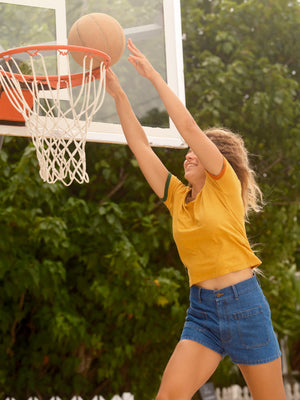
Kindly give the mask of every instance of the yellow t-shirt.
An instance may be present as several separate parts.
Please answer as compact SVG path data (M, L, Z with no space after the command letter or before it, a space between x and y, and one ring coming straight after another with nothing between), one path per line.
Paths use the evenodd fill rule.
M181 260L188 270L190 286L199 282L250 267L259 266L261 262L251 249L245 230L245 212L241 195L241 184L230 164L224 158L224 166L219 176L213 176L206 172L206 180L203 188L194 201L186 203L186 197L190 189L174 176L170 174L167 180L166 184L164 201L172 216L174 238Z

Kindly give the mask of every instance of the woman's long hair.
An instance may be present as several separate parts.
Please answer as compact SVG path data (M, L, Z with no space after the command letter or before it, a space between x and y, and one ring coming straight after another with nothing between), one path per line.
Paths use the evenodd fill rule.
M264 204L262 193L255 179L255 172L250 168L247 149L241 136L230 131L224 128L210 128L204 131L209 138L218 148L231 165L241 183L242 193L242 198L245 209L246 217L251 210L258 212L261 211Z

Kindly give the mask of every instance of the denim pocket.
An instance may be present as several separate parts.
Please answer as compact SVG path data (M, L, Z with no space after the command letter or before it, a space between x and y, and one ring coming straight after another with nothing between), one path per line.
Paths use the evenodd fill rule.
M206 323L208 318L206 312L199 311L193 308L194 307L189 307L187 313L186 322L192 322L198 326L199 327L207 328L206 327Z
M253 348L265 346L270 340L267 326L262 306L258 306L253 308L238 312L233 314L234 319L236 320L238 333L243 346L248 349Z
M199 319L200 320L206 320L208 318L206 312L200 311L197 310L192 307L189 307L188 311L188 315L189 314Z

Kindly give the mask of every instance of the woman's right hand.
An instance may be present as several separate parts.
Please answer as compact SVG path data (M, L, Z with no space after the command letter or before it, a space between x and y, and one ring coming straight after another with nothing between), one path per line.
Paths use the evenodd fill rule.
M116 98L118 94L122 93L124 91L123 90L119 82L118 78L114 72L109 68L107 68L106 71L106 91L114 98Z

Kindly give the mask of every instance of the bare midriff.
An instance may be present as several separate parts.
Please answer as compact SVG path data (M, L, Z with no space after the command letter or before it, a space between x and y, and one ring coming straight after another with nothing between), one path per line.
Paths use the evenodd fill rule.
M213 290L219 290L226 287L234 285L244 280L246 280L252 277L253 275L253 269L249 267L249 268L244 269L239 271L233 272L214 278L199 282L195 285L206 289Z

